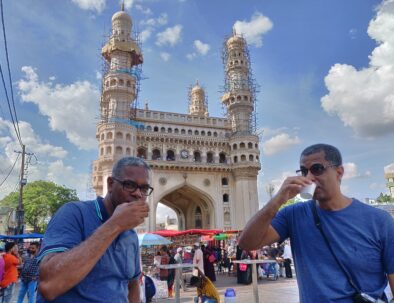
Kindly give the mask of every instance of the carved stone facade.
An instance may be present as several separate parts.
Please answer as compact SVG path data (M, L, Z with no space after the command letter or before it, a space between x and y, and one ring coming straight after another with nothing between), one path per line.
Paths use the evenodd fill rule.
M115 14L112 19L113 32L109 42L103 49L102 53L110 67L103 80L103 89L101 105L102 118L97 127L97 137L99 148L98 159L93 162L93 187L98 195L103 195L107 192L106 181L116 160L129 155L144 158L152 168L151 183L154 188L152 195L148 199L151 206L150 216L138 230L143 231L155 231L157 206L160 201L177 212L179 229L201 228L216 229L242 229L250 217L258 211L257 176L260 169L259 138L251 131L250 122L254 108L251 88L244 84L250 65L248 57L243 53L246 46L245 40L234 33L227 41L226 45L229 55L225 62L227 79L231 84L221 100L227 108L229 118L209 117L203 88L197 83L190 91L189 114L185 114L157 111L146 109L137 109L132 114L130 110L136 97L136 84L138 80L133 72L135 66L142 63L142 53L130 35L132 22L130 16L122 11Z

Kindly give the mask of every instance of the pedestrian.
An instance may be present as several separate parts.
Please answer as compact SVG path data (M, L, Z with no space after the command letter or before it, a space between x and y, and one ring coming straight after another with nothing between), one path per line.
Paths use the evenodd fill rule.
M286 278L292 278L292 271L291 267L292 261L292 256L290 244L288 240L286 240L284 245L284 249L282 257L284 259L284 263L285 271Z
M238 244L245 249L253 249L290 238L297 277L301 303L318 302L376 302L374 301L359 301L368 295L376 300L382 297L388 280L394 293L394 221L389 213L343 195L340 187L344 172L341 154L337 148L326 144L316 144L305 149L300 156L300 175L289 177L284 181L277 194L246 224ZM312 199L304 203L296 203L279 210L282 205L300 193L301 189L312 183L317 184Z
M198 276L192 276L190 281L190 285L197 288L197 297L194 298L194 303L220 303L220 296L217 290L214 285L210 280L208 277L206 277L204 273L197 267Z
M3 296L2 303L10 303L12 297L14 286L18 279L18 271L17 266L19 266L21 262L20 255L19 257L18 247L15 242L7 242L5 245L5 254L3 255L4 263L4 273L3 278L0 283L0 286L3 290Z
M21 278L20 289L19 287L18 303L23 303L24 298L27 292L28 296L28 303L35 303L35 295L38 279L38 262L36 256L39 250L39 242L31 242L28 249L28 254L23 260L20 278Z
M183 249L182 247L178 247L177 249L177 253L175 254L174 259L177 265L178 264L182 264L183 262ZM186 285L184 277L180 277L180 285L184 292L185 290L186 292Z
M204 273L204 258L203 253L200 247L200 243L196 242L193 247L194 247L193 266L194 264L197 268L194 269L193 270L192 274L194 275L192 276L198 276L198 273L197 267L202 273Z
M81 303L86 302L131 302L136 303L140 301L139 278L141 273L139 244L137 234L133 229L142 223L149 214L149 207L145 199L152 193L153 189L149 184L149 176L150 168L142 159L134 157L126 157L119 160L112 169L112 175L107 178L107 195L103 198L99 197L92 201L67 203L58 210L51 220L46 231L40 253L38 257L40 261L39 288L37 296L37 302Z
M216 280L215 270L214 263L216 262L216 258L214 253L210 247L205 247L203 251L203 255L204 259L203 264L204 262L204 274L213 282L217 281Z

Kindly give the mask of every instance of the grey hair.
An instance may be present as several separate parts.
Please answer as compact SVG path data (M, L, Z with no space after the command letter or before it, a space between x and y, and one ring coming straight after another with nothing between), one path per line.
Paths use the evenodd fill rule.
M113 167L112 172L112 176L115 177L120 178L123 170L125 166L138 167L142 167L147 171L148 175L150 171L151 170L149 166L143 159L136 157L125 157L116 162L116 163Z
M305 156L308 156L316 153L323 152L324 152L325 156L325 160L327 160L332 165L341 166L342 164L342 157L340 152L336 147L326 144L314 144L304 149L302 153L301 154L301 158Z

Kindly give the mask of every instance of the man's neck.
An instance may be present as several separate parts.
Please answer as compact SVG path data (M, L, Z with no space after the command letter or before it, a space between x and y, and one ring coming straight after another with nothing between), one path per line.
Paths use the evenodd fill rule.
M111 198L109 193L108 192L103 200L103 203L105 208L107 212L109 217L111 217L114 211L114 207L112 203Z
M319 207L322 209L330 211L337 211L342 209L346 207L351 204L352 200L352 199L342 195L341 193L340 195L333 197L329 200L322 201L318 201Z

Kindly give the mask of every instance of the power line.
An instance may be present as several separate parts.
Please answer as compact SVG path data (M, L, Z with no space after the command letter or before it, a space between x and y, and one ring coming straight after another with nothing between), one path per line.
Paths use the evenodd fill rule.
M4 1L0 0L1 16L2 27L3 31L4 45L6 57L8 73L10 85L10 91L13 111L12 111L6 85L5 82L3 72L0 63L0 71L3 85L11 117L12 122L19 142L22 147L22 142L20 134L19 125L19 124L16 111L13 91L12 80L9 61L7 42L4 18L3 9L3 2ZM14 121L14 117L15 115L15 119Z
M19 153L16 159L9 172L5 178L0 184L1 187L8 178L12 172L20 156L20 155Z

